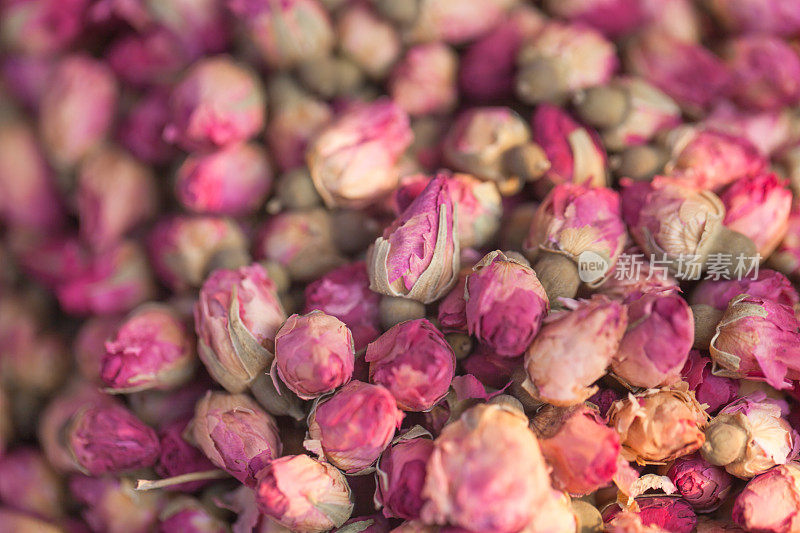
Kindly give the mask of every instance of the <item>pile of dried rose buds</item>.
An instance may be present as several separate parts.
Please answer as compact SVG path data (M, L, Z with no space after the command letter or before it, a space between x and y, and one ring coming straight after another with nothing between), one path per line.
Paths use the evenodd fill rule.
M319 533L583 533L800 532L800 1L788 0L0 0L0 533Z

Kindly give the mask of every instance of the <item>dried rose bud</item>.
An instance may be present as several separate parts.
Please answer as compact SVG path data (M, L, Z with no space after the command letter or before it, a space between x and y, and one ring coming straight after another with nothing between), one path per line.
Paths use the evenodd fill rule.
M191 419L185 418L166 424L159 432L160 446L160 455L155 467L156 472L161 478L166 478L198 472L213 470L214 466L201 450L191 444L184 439L188 425ZM195 492L207 485L209 481L193 481L166 487L168 491Z
M511 0L425 0L415 3L416 7L410 26L405 34L405 39L412 43L441 41L451 44L461 44L473 40L491 29L501 21L506 11L517 2ZM376 0L380 9L386 11L390 9L386 4L395 4L392 0Z
M196 499L188 497L180 497L169 502L159 514L159 533L170 533L174 531L181 531L187 533L225 533L229 531L227 523L216 517Z
M546 5L548 11L557 17L562 18L574 23L583 23L596 29L611 38L620 37L637 30L644 21L646 13L641 3L636 0L568 0L564 1L554 0L547 0Z
M424 502L421 495L425 480L426 467L428 460L434 449L433 441L428 438L418 437L405 440L400 440L391 446L383 453L377 466L377 478L378 482L375 498L376 502L381 505L383 515L388 518L401 518L409 520L418 519Z
M26 447L16 449L9 452L0 459L0 500L13 508L47 518L61 518L65 512L64 492L61 480L58 475L48 463L41 452L33 448Z
M31 56L21 54L17 55L7 54L0 62L0 72L3 76L5 92L21 105L34 112L38 109L42 96L47 88L54 67L57 62L57 58L46 56Z
M412 116L448 112L457 104L457 90L456 83L458 56L450 47L441 43L429 43L414 46L408 49L405 55L393 69L388 88L389 93L397 105Z
M623 447L622 456L629 461L635 460L641 464L660 462L666 462L697 451L706 440L703 431L708 417L691 392L687 392L685 385L675 387L645 391L616 402L609 412L610 425L616 429L620 435Z
M724 132L734 136L744 138L754 145L762 155L769 156L777 152L793 139L794 135L791 114L784 110L764 111L743 111L728 101L721 101L716 105L711 113L700 123L709 129Z
M109 132L117 105L117 83L111 70L103 63L84 55L73 55L61 60L54 72L48 87L42 97L39 118L39 129L43 144L53 163L60 167L71 167L102 141Z
M356 104L362 99L371 99L376 95L364 87L363 74L356 64L345 57L331 54L299 64L297 75L300 81L309 89L322 98L328 100L340 100L344 106L351 104Z
M624 300L644 294L653 293L664 293L673 292L679 289L678 281L662 268L652 264L639 249L634 246L625 250L618 259L618 273L608 277L598 288L598 292L616 300ZM619 275L623 266L641 274L634 276Z
M800 528L800 507L797 502L800 498L800 467L794 463L779 466L751 480L736 498L732 512L734 521L749 531L755 531L775 533L792 531Z
M800 14L794 9L796 5L790 0L710 0L708 4L717 21L730 31L737 33L774 34L780 36L790 37L796 35L800 28Z
M502 215L501 195L494 183L482 181L472 175L458 173L451 176L448 183L451 197L454 203L458 205L458 229L460 245L463 248L481 248L491 241L500 226L500 219Z
M739 390L739 383L732 379L714 375L712 371L712 361L707 357L702 355L696 350L691 350L682 372L682 379L688 383L689 389L693 391L698 402L706 406L706 412L714 413L735 399Z
M396 428L399 428L404 415L397 407L396 402L389 390L379 385L373 385L357 381L351 381L332 396L318 404L309 417L309 439L305 446L347 473L357 473L370 468L393 438ZM346 419L347 425L341 422Z
M71 419L66 430L66 441L77 465L81 470L95 476L108 473L115 474L152 466L158 458L160 451L158 438L154 430L146 425L122 405L108 403L81 408Z
M326 463L315 460L306 455L292 455L276 459L259 474L256 489L256 502L260 511L280 524L294 531L305 533L321 533L344 524L351 515L353 508L350 488L344 475L334 467Z
M770 300L786 306L793 306L800 302L800 297L786 276L776 271L768 269L760 269L755 279L749 278L738 280L702 280L693 291L689 300L692 305L705 304L721 311L727 309L729 302L735 297L741 294L747 294L751 296Z
M194 418L191 423L192 436L197 445L216 466L224 470L246 485L253 487L256 482L256 475L272 461L281 455L282 447L275 419L267 413L251 398L242 394L231 394L210 391L197 404Z
M211 54L223 52L229 47L231 38L230 25L224 3L213 0L195 0L191 2L186 2L182 0L164 0L155 4L147 0L148 11L156 23L164 26L177 36L181 43L183 48L188 55L195 58L205 54ZM128 11L132 10L129 3L124 0L119 0Z
M464 295L466 323L470 334L475 336L478 341L485 344L496 354L503 357L515 357L521 355L530 344L539 331L543 320L549 309L549 302L546 294L534 271L529 266L497 250L486 255L474 268L474 272L467 276Z
M5 530L9 532L20 533L63 533L64 529L37 517L9 507L0 506L0 522Z
M730 42L726 45L724 53L729 67L733 73L732 99L742 107L760 110L768 110L779 109L786 106L793 106L800 102L800 57L790 45L778 37L765 35L741 37Z
M607 83L618 66L618 61L614 44L597 31L589 27L576 24L566 24L552 21L545 24L533 39L519 50L517 57L518 70L516 80L516 94L523 101L530 104L535 104L547 101L558 102L573 92L584 88Z
M79 239L77 235L71 232L65 234L45 235L38 232L20 232L11 236L10 248L18 265L25 274L48 289L54 291L61 283L79 277L89 269L90 261L90 250Z
M618 505L614 505L603 512L603 519L606 524L611 526L610 531L617 533L655 533L659 532L682 533L692 533L695 529L698 519L693 509L687 502L677 498L658 496L646 496L635 499L639 510L635 512L641 526L628 529L621 527L616 518L626 513L635 513L631 511L621 511Z
M615 402L625 397L625 394L614 389L608 388L600 388L597 392L587 399L586 402L597 408L600 415L605 419L610 409Z
M150 533L156 525L162 496L156 491L136 491L132 480L126 478L102 477L90 477L79 475L71 478L69 482L70 491L74 499L85 507L81 513L92 531L104 531L110 533Z
M191 59L183 49L176 35L165 28L156 26L148 31L141 33L124 34L110 44L105 55L108 63L122 82L136 86L145 86L163 84L173 82L176 77L189 63Z
M603 296L597 295L588 300L568 301L568 309L550 315L526 352L524 365L527 373L527 378L523 386L533 396L554 405L567 406L581 403L598 390L591 385L602 376L615 355L628 323L627 314L624 306Z
M772 268L779 271L792 279L797 278L800 273L800 203L794 201L788 218L787 229L784 238L775 251L769 258L768 265Z
M456 222L455 205L450 195L447 176L441 173L430 182L424 190L384 232L369 249L367 261L371 289L384 295L409 298L426 304L441 298L455 284L460 266L459 239Z
M328 206L359 208L370 204L396 187L399 175L395 166L403 153L411 143L413 138L406 113L390 100L382 99L369 104L355 104L346 110L320 132L308 148L306 157L315 187Z
M518 531L528 524L547 503L551 496L547 467L535 437L528 427L528 420L521 412L498 405L477 405L467 411L456 421L446 426L434 443L434 450L428 461L422 496L424 500L421 515L424 523L449 524L473 530L509 533Z
M357 3L349 3L337 17L337 24L338 46L344 54L354 62L372 78L380 79L384 77L400 55L402 50L402 46L396 28L387 21L377 16L368 6Z
M337 533L389 533L391 527L388 521L381 513L353 518L344 523L341 528L334 530Z
M275 335L286 317L275 291L275 286L264 268L259 263L233 270L220 269L214 272L204 283L194 310L195 330L198 336L198 351L201 359L212 377L230 392L242 392L261 373L265 372L270 360L269 346L274 342Z
M733 479L723 468L711 464L696 454L691 456L680 458L673 463L667 474L670 479L675 485L682 496L697 512L710 512L717 509L724 502L731 490Z
M440 328L446 333L460 332L465 333L468 331L466 317L466 303L464 292L467 276L472 270L468 268L462 268L458 278L452 289L438 304L438 320Z
M221 215L242 216L255 213L264 202L271 188L272 182L272 171L267 153L252 142L227 146L216 152L191 155L183 162L177 172L175 187L176 197L183 206L192 212Z
M2 24L0 24L0 39L7 47L34 55L45 55L65 51L80 34L84 27L84 15L90 3L88 0L35 0L37 1L5 2L2 11Z
M249 139L264 127L266 104L264 90L258 77L248 68L226 56L207 57L193 64L173 90L170 99L170 121L164 130L164 138L189 150L218 148Z
M118 128L117 135L118 141L137 158L149 164L163 164L169 162L175 154L175 149L163 139L163 131L168 119L169 111L169 95L167 91L155 89L147 93L128 110Z
M177 389L170 391L149 390L131 394L126 397L131 408L146 424L156 427L162 428L169 424L192 417L194 413L196 404L215 383L204 373L200 372L195 379Z

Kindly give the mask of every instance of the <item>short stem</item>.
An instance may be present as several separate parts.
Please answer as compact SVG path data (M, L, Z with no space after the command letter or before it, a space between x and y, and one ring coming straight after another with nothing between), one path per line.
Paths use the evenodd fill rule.
M160 489L190 482L210 480L223 479L230 477L228 473L222 470L216 469L207 471L195 472L158 480L138 480L135 490L143 491Z

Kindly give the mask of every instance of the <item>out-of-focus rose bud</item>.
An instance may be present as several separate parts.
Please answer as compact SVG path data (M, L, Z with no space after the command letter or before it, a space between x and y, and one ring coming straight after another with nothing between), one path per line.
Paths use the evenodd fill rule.
M793 139L795 135L793 131L792 116L784 110L766 111L743 111L728 101L721 101L716 105L711 113L705 117L701 124L712 130L721 131L737 137L743 137L755 146L762 155L769 156L778 151Z
M246 485L253 487L256 482L256 475L272 461L281 455L282 445L278 433L278 428L273 417L267 413L251 398L242 394L231 394L210 391L197 404L194 418L191 423L192 436L197 445L216 466L224 470Z
M170 533L176 531L181 531L187 533L225 533L229 531L227 523L212 515L209 509L205 508L198 500L188 497L179 497L169 502L159 514L159 533Z
M418 437L405 440L400 440L385 451L382 455L377 467L377 488L375 496L376 502L382 506L382 514L388 518L401 518L409 520L418 519L424 502L421 495L425 480L426 467L428 460L434 449L433 441L428 438Z
M0 40L11 49L35 55L44 55L64 51L71 44L84 28L84 16L90 2L86 0L36 0L24 2L4 2L0 27Z
M124 406L112 403L82 407L71 419L66 430L65 439L76 463L80 470L95 476L108 473L115 474L150 467L156 462L160 452L159 442L155 431L140 420Z
M10 400L1 383L0 386L0 457L4 456L5 449L8 443L11 441L13 428L11 421L12 414Z
M712 370L712 361L707 357L702 355L696 350L691 350L682 372L682 379L687 382L690 390L694 391L697 401L706 406L706 412L713 413L736 398L739 388L738 382L732 379L713 375Z
M751 480L736 498L732 512L734 521L748 531L757 531L773 533L789 532L800 528L800 507L797 502L800 498L800 467L795 463L790 463L775 468Z
M621 511L618 505L614 505L603 512L603 519L609 527L607 530L616 533L660 533L664 532L679 533L692 533L695 529L698 519L692 507L685 501L677 498L658 496L644 496L636 499L635 503L638 507L638 511ZM627 514L633 514L638 520L637 526L634 517L618 519Z
M800 300L797 292L785 275L773 270L761 268L755 279L749 277L739 280L702 280L693 291L689 300L692 305L703 304L708 305L722 311L727 309L729 302L735 297L741 294L747 294L751 296L771 300L782 305L795 306Z
M54 67L57 62L55 58L48 56L8 55L0 61L0 72L4 78L4 90L23 106L34 112L38 109L42 96L47 88Z
M334 467L324 462L315 460L306 455L290 455L275 460L259 474L256 489L256 502L260 511L282 525L294 531L305 533L321 533L344 524L351 515L353 508L350 488L344 475Z
M0 506L0 520L7 531L17 533L63 533L64 529L37 517L9 507Z
M775 251L770 257L767 264L772 268L781 272L792 279L796 279L800 273L800 203L794 201L788 218L787 229L784 238Z
M154 27L148 31L141 33L124 34L109 45L105 55L108 63L122 82L138 86L169 84L173 82L175 77L185 68L191 59L181 47L181 44L175 35L163 27Z
M464 295L466 324L470 334L475 336L478 341L488 346L493 352L502 357L515 357L521 355L530 344L539 331L543 320L549 309L549 302L546 294L534 271L527 265L498 251L493 251L485 256L474 268L474 272L467 276Z
M175 154L175 149L163 139L163 131L168 120L169 110L169 95L167 91L155 89L145 94L123 117L117 132L118 141L137 158L149 164L163 164L169 162Z
M149 390L131 394L126 397L131 408L146 424L156 427L162 428L169 424L192 417L194 413L196 404L215 383L206 375L201 372L196 378L178 389L170 391Z
M402 8L411 8L411 20L401 21L410 23L404 35L405 40L413 43L443 41L452 44L461 44L473 40L489 31L499 23L508 9L517 2L510 0L424 0L420 2L414 2L412 6L388 6L397 3L390 0L374 0L381 12L390 18L397 19L392 9L399 11Z
M554 405L567 406L581 403L598 390L591 385L602 376L615 355L628 323L625 307L620 302L609 300L606 296L597 295L588 300L567 302L568 309L551 314L547 319L525 354L525 365L527 377L523 387L535 397Z
M40 451L27 447L12 450L0 459L0 498L5 504L17 509L47 518L61 518L65 511L64 492L61 479L48 463Z
M772 110L787 106L795 106L800 100L800 56L789 44L777 37L766 35L741 37L728 43L724 52L729 67L733 74L732 92L731 98L743 107L759 110Z
M491 241L500 226L500 220L502 213L501 197L497 187L494 183L482 181L471 175L458 173L452 175L448 183L451 197L454 203L458 205L458 229L460 245L463 248L481 248Z
M424 522L440 524L447 523L472 530L493 531L500 533L509 533L518 531L531 521L546 504L551 496L547 467L534 434L528 428L528 420L521 412L499 405L477 405L467 411L456 421L446 426L434 443L434 450L428 461L422 497L425 501L421 513ZM479 505L490 500L492 505Z
M220 53L230 46L230 23L224 3L213 0L195 0L191 2L186 2L182 0L168 0L157 2L146 0L147 8L154 21L170 30L180 41L184 51L191 57L198 57L204 54ZM121 0L121 4L131 10L130 5L125 0Z
M380 18L370 9L364 5L356 3L350 3L337 18L337 24L338 46L343 53L354 62L372 78L380 79L384 77L400 55L402 48L399 36L395 27L385 20Z
M70 167L74 165L105 138L110 129L117 105L118 91L117 84L111 71L104 63L83 55L74 55L64 58L55 69L49 85L42 98L39 116L39 129L43 144L53 163L59 167Z
M554 0L548 0L546 4L547 10L554 15L574 23L583 23L596 29L611 38L619 37L634 31L644 22L646 14L643 6L636 0L568 0L564 1Z
M267 153L254 143L243 143L227 146L216 152L190 155L182 164L177 172L175 187L176 196L183 206L191 211L208 214L242 216L255 213L264 202L271 188L272 182L272 171Z
M456 78L457 74L458 57L452 49L443 43L429 43L414 46L407 50L405 55L394 68L389 83L389 93L398 106L413 116L448 112L457 104Z
M220 269L214 272L204 283L194 310L195 330L198 335L198 351L201 359L213 378L230 392L242 392L259 374L264 372L270 361L270 353L267 347L272 345L276 333L285 320L286 316L275 292L274 284L263 267L259 263L233 270Z
M363 74L356 64L341 55L332 54L304 62L297 68L297 75L299 79L306 87L325 100L339 100L345 107L375 97L376 93L364 85Z
M666 462L697 451L706 440L703 431L708 417L701 406L696 400L693 393L688 392L685 385L669 388L649 390L616 402L609 412L610 425L616 429L620 435L623 447L622 454L625 459L630 461L635 460L641 464Z
M259 132L265 124L266 98L260 81L254 72L227 56L217 56L202 59L193 64L173 90L170 99L170 121L164 130L164 138L188 150L213 149L246 140Z
M186 432L190 419L186 418L167 424L159 431L160 447L160 455L155 467L156 473L163 478L167 478L187 474L212 470L214 466L201 450L186 441L183 437ZM208 481L194 481L166 487L167 491L195 492L206 485Z
M359 208L370 204L395 188L399 177L395 165L413 140L406 113L390 100L382 99L369 104L356 104L346 110L331 123L323 129L310 145L306 156L311 175L318 192L328 206Z
M150 533L156 525L159 511L162 502L161 495L156 491L136 491L132 480L126 478L102 477L90 477L79 475L69 479L69 489L74 499L85 507L82 511L82 516L93 531L104 531L110 533Z
M371 289L387 296L403 297L427 304L441 298L455 284L460 266L460 242L456 222L455 205L450 195L447 175L440 174L430 182L423 191L384 232L369 249L367 263Z
M785 37L795 36L800 29L800 15L794 8L796 7L792 0L710 0L708 4L717 21L726 27L729 31L737 33L772 34Z
M594 29L583 25L548 22L544 26L532 40L521 48L517 56L518 70L516 80L516 95L526 103L535 104L543 102L560 102L571 93L584 88L607 83L618 66L618 61L614 44Z
M391 441L397 428L399 428L404 415L397 407L396 401L389 390L379 385L373 385L357 381L351 381L332 396L318 404L309 417L309 438L306 442L306 447L326 459L332 464L348 473L358 473L371 467ZM346 419L347 425L341 422Z
M248 242L242 230L235 222L228 218L207 216L173 216L161 220L150 232L148 243L151 261L156 272L164 283L175 291L180 292L200 286L210 272L218 268L237 268L249 263Z
M715 510L724 502L731 490L733 479L723 468L710 464L697 454L691 456L680 458L673 463L667 474L680 493L695 510L701 512L709 512Z

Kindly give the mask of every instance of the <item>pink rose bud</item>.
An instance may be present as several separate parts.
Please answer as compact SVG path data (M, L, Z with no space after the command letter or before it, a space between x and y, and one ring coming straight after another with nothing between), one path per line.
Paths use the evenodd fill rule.
M118 92L117 83L111 70L103 63L84 55L72 55L61 60L54 72L48 87L42 97L39 116L39 129L43 144L53 163L59 167L72 167L107 136L111 127L117 104Z
M732 379L714 375L712 371L712 362L710 358L702 355L696 350L691 350L682 372L682 379L688 383L690 390L694 392L698 402L705 405L707 413L713 413L736 398L739 388L738 382Z
M172 91L170 102L170 121L164 130L164 138L188 150L219 148L246 140L255 135L263 128L265 120L266 100L261 82L253 71L227 56L206 57L192 65Z
M742 107L760 110L768 110L779 109L786 106L793 106L800 102L800 56L789 44L777 37L766 35L741 37L728 43L725 49L725 54L729 68L733 71L732 99Z
M710 129L724 132L737 137L743 137L755 146L762 155L769 156L777 152L794 138L791 115L784 110L764 111L742 111L728 101L721 101L716 105L711 113L707 115L701 124Z
M390 391L382 386L369 384L358 381L351 381L332 396L318 404L309 417L309 439L305 443L307 448L328 460L332 464L348 473L358 473L371 467L391 441L404 416L398 408L395 400ZM341 422L346 419L347 425Z
M717 21L731 32L739 33L774 34L780 36L790 37L795 36L800 29L800 14L794 9L796 5L790 0L713 0L708 3Z
M201 450L191 444L184 439L190 419L184 418L166 425L159 431L160 447L161 451L158 461L155 466L156 473L162 478L166 478L198 472L213 470L214 466ZM195 492L207 485L209 481L194 481L166 487L166 491Z
M154 430L145 424L126 408L121 405L108 402L100 405L86 406L75 413L66 429L65 438L76 464L80 470L95 476L103 474L114 474L151 467L156 461L160 452L160 448L158 438Z
M170 533L174 531L181 531L187 533L225 533L229 531L228 524L215 516L196 499L188 497L180 497L169 502L159 515L159 533Z
M535 104L543 102L558 102L574 92L588 87L605 84L610 80L619 63L614 44L597 31L587 26L550 21L546 23L533 39L520 49L517 56L516 95L526 103Z
M486 246L495 235L500 226L500 220L502 212L501 196L495 183L482 181L472 175L458 173L452 175L448 182L451 197L454 203L458 205L458 231L461 248L480 248Z
M191 423L191 434L198 447L202 450L213 464L224 470L243 483L251 487L255 486L257 474L276 458L281 455L282 447L275 419L267 413L250 397L242 394L230 394L210 391L197 404L194 418Z
M659 532L682 533L692 533L695 529L698 519L693 509L687 502L677 498L658 496L653 497L647 496L638 498L635 502L639 509L635 512L644 528L619 529L619 524L615 524L617 517L627 512L620 510L619 505L614 505L603 513L603 518L607 525L611 525L611 531L618 532L627 532L654 533Z
M800 528L800 507L797 502L800 498L800 467L795 463L790 463L775 468L751 480L736 498L732 512L733 520L748 531L754 531L775 533L792 531Z
M175 187L176 197L183 206L192 212L221 215L240 216L254 214L263 204L271 188L272 182L272 170L267 153L257 145L252 143L243 143L227 146L216 152L190 155L182 164L177 172Z
M200 358L213 378L230 392L243 392L260 374L265 372L270 360L270 349L277 333L286 316L275 292L275 285L261 265L255 264L234 270L218 269L204 282L194 309L195 330L198 336L198 351Z
M664 293L676 291L679 287L677 280L659 265L653 265L648 258L637 248L633 246L625 250L617 260L617 269L613 276L608 276L596 291L614 300L624 300L644 294L653 293ZM639 275L633 276L624 275L624 271L641 273Z
M421 495L425 480L427 462L433 451L434 445L432 440L424 437L418 437L399 441L388 448L382 455L377 467L377 490L375 496L376 502L382 506L382 514L388 518L401 518L409 520L418 519L424 502Z
M450 194L447 175L440 174L430 182L424 190L383 233L369 249L367 261L371 289L387 296L404 297L426 304L441 298L455 284L460 266L460 251L454 204Z
M210 272L217 268L237 268L249 263L248 242L241 228L233 221L224 217L178 215L166 217L159 221L149 234L148 245L152 266L164 283L176 292L183 292L200 286Z
M800 300L797 292L785 275L771 269L760 269L754 280L750 277L739 280L703 280L694 289L689 300L692 305L705 304L722 311L728 308L728 303L735 297L741 294L747 294L754 297L770 300L780 304L792 307L796 305Z
M127 478L101 477L90 477L79 475L71 478L69 482L69 488L74 500L84 507L80 514L93 531L104 531L110 533L151 533L156 525L159 511L163 500L158 491L135 491L135 481Z
M123 117L117 132L118 141L137 158L149 164L163 164L169 162L175 154L175 149L163 139L163 130L167 123L169 112L169 94L165 91L156 89L147 93L139 100L133 106Z
M7 505L16 509L50 519L62 518L65 513L65 497L63 484L59 476L40 451L30 447L23 447L11 451L0 459L0 499Z
M34 55L45 55L65 51L80 34L84 27L84 15L90 3L88 0L34 0L32 1L14 1L4 2L1 12L0 35L4 44L11 49Z
M508 257L500 251L495 251L486 255L474 268L474 272L467 276L464 295L466 321L469 333L499 356L506 357L515 357L521 355L530 344L539 331L543 320L549 309L549 304L547 296L533 269L518 260Z
M646 15L643 4L635 0L568 0L564 1L554 0L547 0L546 5L549 12L557 17L562 18L574 23L583 23L596 29L611 38L620 37L638 30L644 21Z
M689 43L696 43L700 41L705 27L705 19L701 20L701 14L692 0L644 0L643 7L647 15L646 27L644 31L662 32L682 42Z
M405 55L393 69L389 82L388 91L395 103L411 116L450 112L457 102L457 93L456 80L458 64L458 56L450 47L442 43L429 43L414 46L408 49Z
M507 0L428 0L420 4L415 18L405 34L406 40L413 43L441 41L451 44L462 44L473 40L489 31L501 21L508 9L517 2ZM377 4L386 4L386 0L379 0Z
M715 510L723 503L730 493L734 478L722 468L711 464L696 454L691 456L680 458L674 462L668 471L667 475L687 502L698 512L709 512Z
M29 55L8 55L0 61L0 72L4 80L4 89L22 106L32 111L38 110L42 96L47 88L54 67L57 62L55 58L48 56L30 56Z
M351 491L346 478L340 471L327 463L315 460L306 455L289 455L275 460L259 474L256 489L256 501L259 511L292 531L308 533L324 532L344 524L351 515L353 508Z
M705 443L704 429L707 419L707 415L692 393L687 391L685 384L674 387L649 390L616 402L608 413L610 424L620 435L623 447L622 456L629 461L635 460L640 464L667 462L696 451Z
M472 272L470 268L462 268L457 280L450 292L439 302L438 309L438 321L441 328L445 333L460 332L466 333L468 331L466 317L466 303L464 293L467 275Z
M395 188L399 177L396 167L400 157L411 144L413 138L407 115L399 106L386 98L367 104L354 104L334 119L332 123L322 129L308 148L306 158L313 181L318 192L328 206L358 208L369 205Z
M381 79L385 76L402 52L402 44L396 28L386 20L380 17L366 5L357 3L351 3L343 7L341 12L337 14L337 24L338 46L342 52L372 78Z
M87 242L97 248L105 248L119 241L125 233L154 215L158 204L158 194L155 177L150 169L122 150L109 146L102 147L90 154L83 160L78 169L76 199L81 236Z
M115 336L105 344L107 352L101 362L100 377L105 384L115 392L135 392L154 388L161 389L174 389L190 380L195 370L196 360L193 341L182 320L169 306L158 304L150 304L139 308L123 322Z
M628 321L626 309L621 303L597 294L588 300L567 301L568 308L550 315L526 352L524 365L528 376L523 387L535 397L553 405L566 406L575 405L584 401L598 390L592 384L604 375L616 352L625 332Z
M456 421L446 426L434 443L434 450L428 461L422 497L425 501L421 513L424 523L448 524L474 531L493 531L499 533L510 533L519 531L533 520L551 497L548 469L535 437L528 427L528 419L520 412L504 406L483 404L469 409Z
M383 386L391 392L400 408L407 411L428 411L447 394L455 372L455 354L442 333L426 319L418 319L399 323L368 345L365 358L369 365L370 381Z
M191 2L186 2L182 0L162 0L156 7L148 2L148 10L156 23L162 25L176 35L186 53L191 57L195 58L205 54L221 53L229 47L231 38L230 24L224 4L216 0L195 0ZM126 0L119 0L124 4Z
M172 82L177 76L189 63L191 59L183 48L177 36L165 28L161 27L154 27L148 31L141 33L124 34L109 45L105 55L108 63L122 82L136 86L145 86L158 85Z
M89 270L91 261L90 250L79 239L77 235L71 232L64 234L59 232L54 235L47 235L36 232L21 232L11 237L10 245L19 267L25 274L48 289L54 291L60 284L80 276Z

